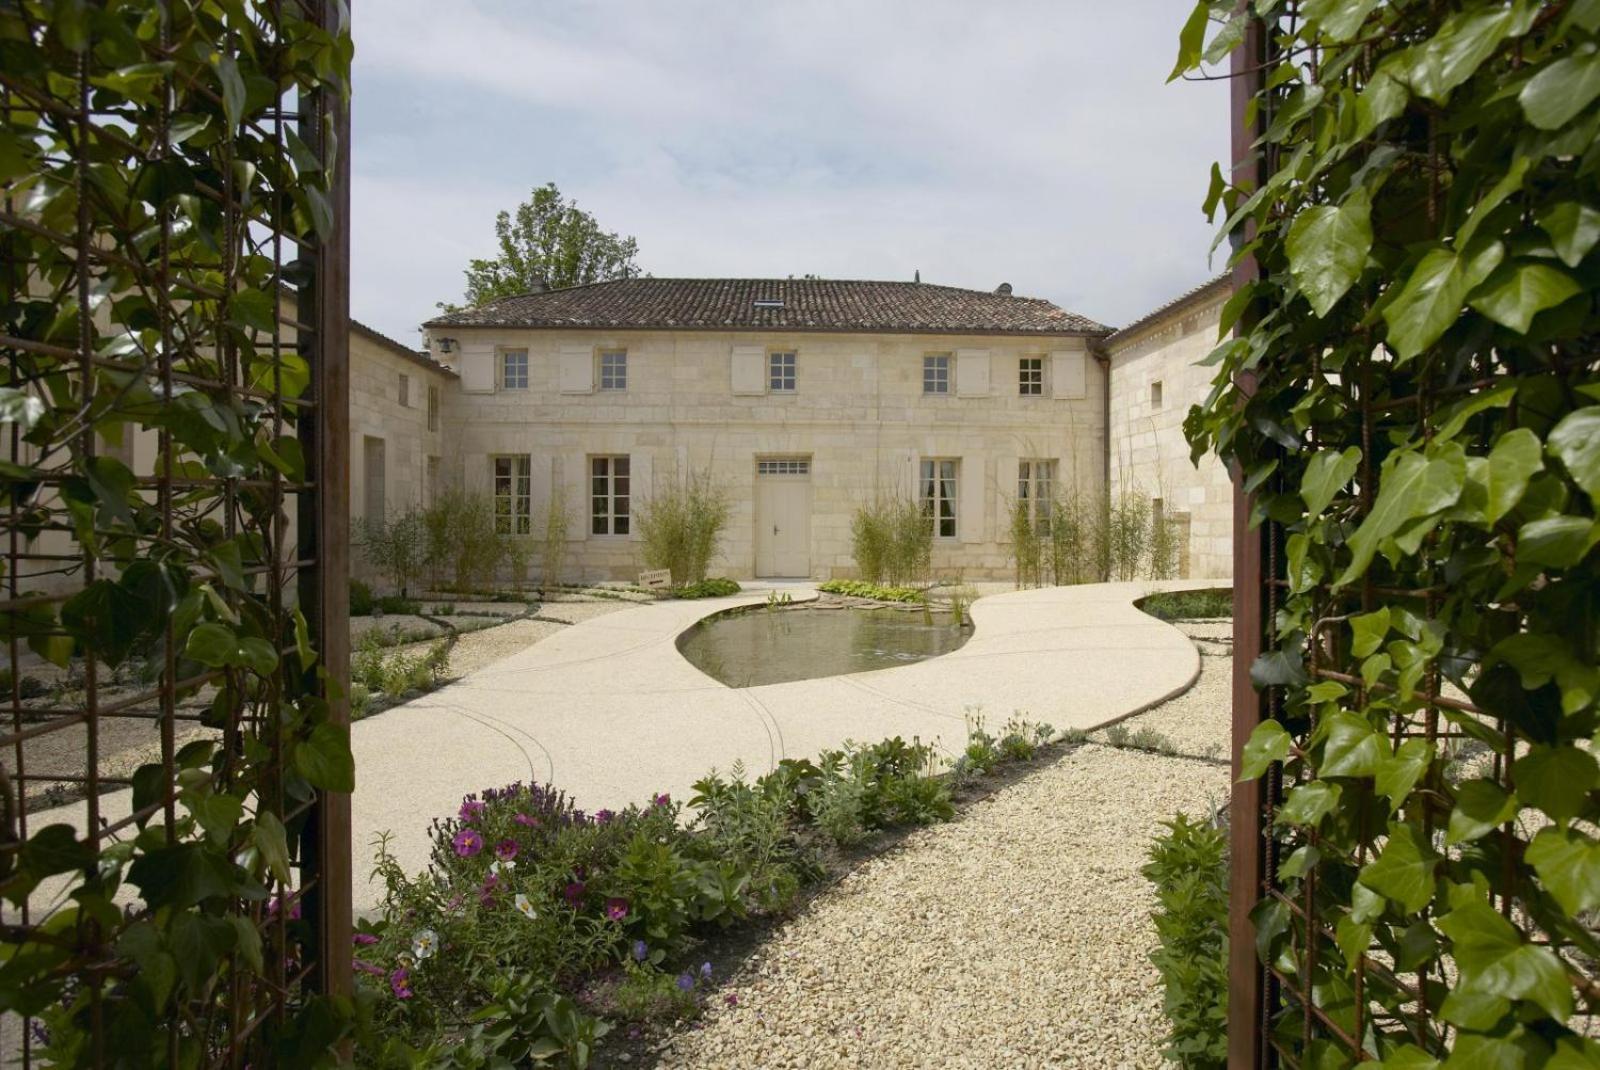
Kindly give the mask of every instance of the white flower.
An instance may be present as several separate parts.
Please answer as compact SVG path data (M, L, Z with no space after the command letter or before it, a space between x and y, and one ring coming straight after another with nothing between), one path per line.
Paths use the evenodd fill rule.
M508 874L514 867L514 860L497 860L489 865L489 872L497 876L502 876Z
M537 918L537 912L528 896L522 893L518 893L514 898L514 907L527 918L532 919Z
M397 954L396 959L398 965L405 968L409 969L415 966L417 961L415 957L411 952L406 951L402 951Z
M432 956L437 949L438 937L432 929L426 929L417 933L414 937L412 945L412 951L418 961L424 960Z

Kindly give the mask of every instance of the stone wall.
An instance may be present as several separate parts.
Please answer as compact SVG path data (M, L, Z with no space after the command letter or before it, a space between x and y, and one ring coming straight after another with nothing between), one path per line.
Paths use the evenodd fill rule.
M1209 457L1194 467L1181 424L1191 405L1201 402L1210 390L1211 369L1196 364L1215 347L1221 309L1232 292L1226 280L1215 281L1109 338L1104 346L1110 358L1110 483L1113 495L1124 491L1160 501L1165 517L1188 530L1188 542L1179 549L1181 576L1228 578L1232 573L1232 486L1223 464Z
M958 534L935 542L934 572L941 577L1010 578L1009 510L1016 491L1019 458L1055 459L1061 484L1075 479L1085 494L1099 493L1103 470L1105 372L1082 338L677 331L595 332L449 328L455 351L449 358L463 378L446 393L447 472L470 488L489 490L494 455L531 456L533 532L541 532L543 511L554 489L565 494L573 514L570 569L583 579L632 578L642 566L637 530L626 536L589 534L589 461L600 454L630 457L635 502L687 474L706 472L730 491L733 513L715 572L745 579L756 573L756 470L760 459L803 458L810 460L809 576L821 579L854 575L849 526L856 507L878 496L913 494L922 458L958 459ZM773 350L796 353L796 389L791 394L766 391L766 355ZM622 391L601 390L596 370L601 350L627 352L627 388ZM525 347L529 356L527 389L503 389L498 354ZM923 356L950 353L950 394L923 394ZM1046 378L1041 396L1019 394L1019 358L1042 359Z

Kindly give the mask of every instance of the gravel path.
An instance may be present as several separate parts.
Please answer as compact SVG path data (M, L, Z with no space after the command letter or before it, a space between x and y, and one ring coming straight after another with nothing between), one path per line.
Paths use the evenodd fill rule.
M868 862L785 927L738 969L724 989L738 1004L716 1003L699 1025L670 1040L654 1064L659 1068L998 1067L1159 1068L1165 1024L1156 972L1146 957L1155 944L1150 885L1139 875L1148 843L1177 810L1201 815L1227 799L1230 774L1218 764L1088 743L964 812L955 822L918 831L889 853ZM1226 746L1228 725L1227 624L1180 625L1206 654L1195 689L1124 724L1132 731L1149 725L1192 754Z

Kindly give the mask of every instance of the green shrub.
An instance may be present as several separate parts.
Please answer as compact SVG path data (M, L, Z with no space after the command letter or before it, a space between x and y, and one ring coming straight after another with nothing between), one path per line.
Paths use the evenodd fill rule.
M1227 1065L1228 854L1226 833L1207 824L1192 821L1181 813L1164 824L1168 831L1152 843L1142 873L1155 887L1158 903L1154 919L1160 944L1150 957L1160 973L1164 990L1164 1008L1170 1024L1165 1054L1179 1065L1196 1070Z
M398 595L389 595L376 598L375 608L387 615L418 615L421 611L421 604L414 600Z
M526 587L529 567L534 549L533 541L526 536L510 535L501 535L500 539L501 543L501 556L507 567L509 580L514 591L521 591Z
M0 667L0 695L9 698L15 682L18 697L23 700L39 698L49 694L50 688L35 676L23 675L18 681L11 667Z
M1191 591L1165 592L1150 595L1138 602L1138 607L1146 613L1167 621L1226 618L1233 615L1232 591L1227 588Z
M897 586L892 587L864 581L852 580L829 580L818 585L818 589L823 592L887 602L913 603L925 600L926 593L922 588Z
M871 584L886 582L891 586L901 586L926 577L931 563L933 526L918 501L904 498L882 498L868 505L858 506L852 518L852 553L863 580Z
M1105 544L1108 579L1122 581L1130 581L1137 578L1146 560L1151 537L1151 510L1149 498L1136 488L1122 488L1107 506Z
M644 561L647 568L670 570L674 582L688 586L704 580L709 566L719 550L722 534L731 513L727 491L706 473L692 473L670 484L639 504L633 516L642 540Z
M387 520L360 520L355 528L356 541L368 563L387 578L395 589L404 597L413 580L421 574L427 559L428 532L421 513L414 508L408 508L400 514Z
M429 559L442 574L443 566L449 564L452 585L458 591L465 592L492 586L495 573L505 552L505 546L497 529L493 503L487 494L448 488L440 493L433 504L424 511L421 523Z
M375 604L373 593L369 585L360 580L352 579L349 585L349 612L351 616L370 616Z
M1015 582L1018 589L1044 585L1044 541L1041 535L1041 525L1048 536L1049 522L1046 518L1042 524L1036 517L1029 501L1025 499L1018 499L1012 503L1010 521L1011 549L1015 571Z
M552 490L545 509L543 536L540 545L540 579L541 593L546 595L560 587L562 569L566 554L571 518L566 496L563 490L558 487Z
M683 599L693 599L730 596L739 593L742 588L735 580L721 577L702 579L698 582L674 588L671 593L673 597Z
M1051 505L1047 536L1051 576L1056 584L1073 584L1097 581L1102 578L1101 555L1094 512L1074 485Z

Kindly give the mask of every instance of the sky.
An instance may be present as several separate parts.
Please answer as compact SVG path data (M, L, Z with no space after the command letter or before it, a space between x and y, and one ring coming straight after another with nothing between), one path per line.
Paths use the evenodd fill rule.
M1223 259L1207 260L1213 230L1200 211L1211 163L1228 152L1228 96L1225 82L1166 82L1187 5L1176 0L787 0L564 0L363 0L353 5L356 51L352 113L352 315L408 345L440 301L460 301L468 259L495 255L494 218L551 181L608 229L638 238L640 267L654 276L912 279L989 290L1001 283L1113 326L1123 325L1221 270Z

